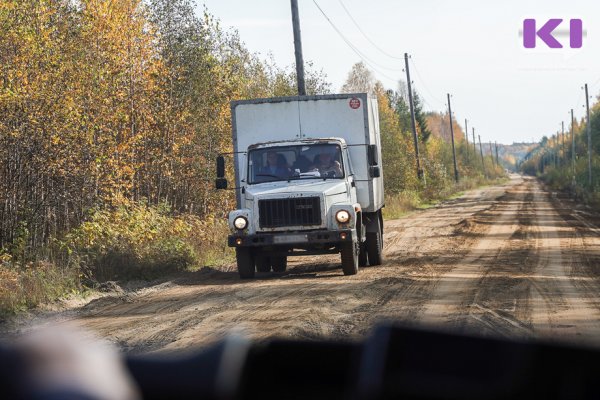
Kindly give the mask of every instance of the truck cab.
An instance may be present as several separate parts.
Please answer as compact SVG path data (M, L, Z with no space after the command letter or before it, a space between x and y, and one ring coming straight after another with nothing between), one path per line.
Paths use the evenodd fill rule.
M357 274L359 266L380 264L382 260L383 226L381 211L383 204L383 180L380 162L380 145L376 101L365 94L312 96L252 100L232 103L233 132L237 209L230 212L228 217L231 233L228 238L228 245L236 249L237 266L241 278L253 278L256 272L284 272L287 267L287 257L294 255L341 254L342 269L345 275ZM217 188L227 188L224 176L224 157L219 157L217 165Z

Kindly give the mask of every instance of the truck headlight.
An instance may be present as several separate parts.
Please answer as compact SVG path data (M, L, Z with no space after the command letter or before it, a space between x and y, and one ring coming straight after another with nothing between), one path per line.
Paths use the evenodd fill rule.
M345 210L341 210L336 213L336 220L340 223L347 223L350 219L350 214Z
M234 219L233 224L234 225L236 229L241 230L245 229L247 227L248 223L247 219L241 216Z

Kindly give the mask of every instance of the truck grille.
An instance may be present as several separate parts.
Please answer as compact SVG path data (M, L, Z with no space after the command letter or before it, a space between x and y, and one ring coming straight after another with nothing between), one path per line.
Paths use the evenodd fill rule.
M320 197L301 197L303 198L269 199L259 200L258 204L259 208L259 222L261 228L270 228L291 226L314 225L321 225Z

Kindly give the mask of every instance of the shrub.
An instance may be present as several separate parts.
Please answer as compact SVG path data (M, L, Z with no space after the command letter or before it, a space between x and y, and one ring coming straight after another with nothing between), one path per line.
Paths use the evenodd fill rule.
M110 279L153 278L163 273L187 269L202 263L224 258L227 254L223 231L227 229L225 222L209 218L204 219L188 214L173 217L168 206L151 206L144 203L127 203L111 210L95 210L89 220L68 234L61 244L69 255L69 262L81 267L88 277L102 281Z
M385 199L385 206L383 209L383 215L385 219L391 219L398 218L407 213L417 208L421 202L418 192L413 191L406 191L395 194L387 195Z
M14 261L8 253L0 253L0 316L4 316L33 307L39 304L57 299L67 293L75 290L78 286L78 278L77 271L58 268L51 263L38 261L23 263Z

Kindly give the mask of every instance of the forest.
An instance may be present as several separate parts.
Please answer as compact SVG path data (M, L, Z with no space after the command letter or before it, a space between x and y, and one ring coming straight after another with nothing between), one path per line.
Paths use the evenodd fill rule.
M226 245L227 228L224 217L235 205L233 194L214 191L215 157L231 149L230 100L296 95L295 65L279 66L270 58L249 51L235 30L225 30L207 8L198 16L196 4L187 0L0 0L0 315L12 314L70 294L85 292L108 280L152 279L169 272L214 267L231 262L231 254ZM386 192L386 218L394 218L416 208L503 177L504 168L492 154L485 156L466 139L462 127L453 119L460 181L454 182L452 151L446 130L450 124L447 112L424 111L417 87L414 94L423 179L417 177L406 86L401 81L397 88L385 88L361 62L351 66L341 92L367 92L378 98ZM305 64L308 95L336 92L315 59ZM550 150L532 156L525 169L547 165L543 173L551 177L553 167L535 160ZM600 131L600 114L596 105L593 121L595 132ZM577 133L578 155L584 148L578 124ZM552 149L553 138L543 148Z
M519 166L520 170L526 174L539 177L553 189L567 193L581 202L597 207L600 203L600 97L596 97L594 102L590 106L589 132L587 117L579 119L573 118L571 123L563 123L561 130L550 135L543 137L539 144L526 155L524 160Z

